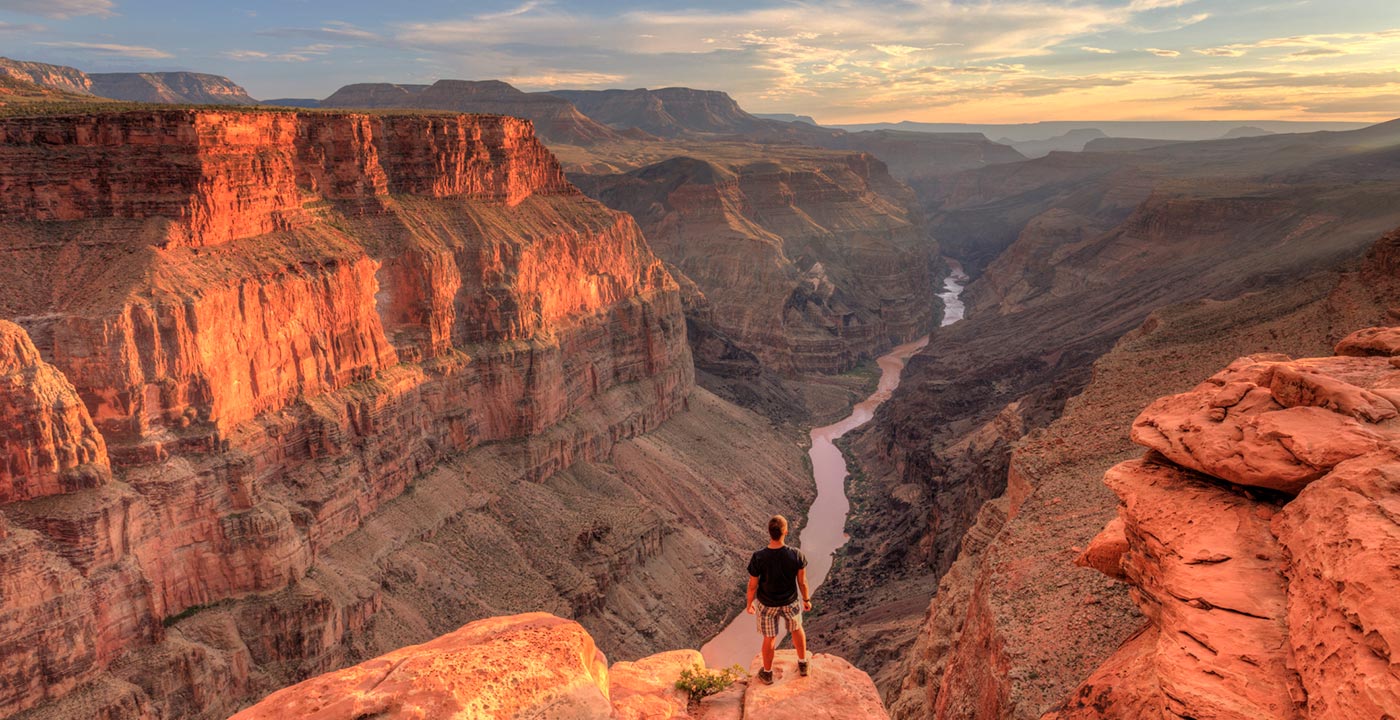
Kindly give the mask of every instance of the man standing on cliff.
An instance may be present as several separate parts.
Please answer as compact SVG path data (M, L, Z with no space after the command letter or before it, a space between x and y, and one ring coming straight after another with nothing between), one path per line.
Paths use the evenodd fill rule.
M783 617L787 630L792 634L801 677L809 675L805 633L802 624L802 612L811 610L810 594L807 585L805 571L807 559L801 551L787 546L785 542L788 531L788 522L782 515L774 515L768 523L770 542L765 548L753 553L748 566L749 580L747 591L746 612L756 615L760 632L763 636L762 653L763 668L758 674L758 679L765 684L773 683L772 669L777 641L778 618Z

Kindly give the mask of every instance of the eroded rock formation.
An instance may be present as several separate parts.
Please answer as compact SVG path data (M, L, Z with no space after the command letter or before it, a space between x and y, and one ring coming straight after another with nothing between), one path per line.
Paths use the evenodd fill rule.
M1012 389L988 420L945 422L950 439L929 465L917 465L884 435L868 434L854 444L864 471L854 482L856 559L883 557L892 561L848 582L838 578L822 590L856 598L848 606L811 622L809 635L871 670L897 718L1038 717L1056 706L1096 668L1105 677L1093 702L1113 703L1108 687L1131 687L1141 676L1103 662L1142 626L1142 616L1116 581L1095 570L1073 567L1078 557L1097 568L1127 540L1100 532L1115 514L1116 498L1098 479L1113 465L1141 454L1128 438L1135 418L1159 396L1183 392L1243 354L1273 352L1298 357L1324 354L1356 328L1396 321L1400 292L1400 232L1381 239L1352 271L1317 273L1302 280L1225 301L1205 300L1164 306L1095 361L1083 392L1066 400L1063 412L1045 428L1033 430L1043 399ZM920 392L902 432L931 428L914 417L962 418L984 392L969 384L992 374L1009 382L1054 372L1076 346L1038 358L1038 368L995 359L990 344L1035 343L1023 333L1016 342L1003 318L986 315L939 332L929 353L938 368L962 367L956 343L988 367L957 382L932 382ZM924 545L892 540L915 535L904 512L927 516L941 537ZM899 563L923 562L930 557L951 561L941 578L900 575ZM863 540L865 530L881 520L909 534L879 534L874 543ZM965 533L956 534L966 507L975 508ZM931 498L914 481L919 477L933 478ZM912 366L904 384L915 382L924 369ZM1036 312L1036 323L1064 316ZM985 342L971 343L966 333L986 334ZM938 586L931 603L915 599ZM972 482L948 486L956 476Z
M245 89L226 77L204 73L186 72L88 73L91 92L96 96L132 102L174 104L223 105L256 105L258 101L249 96Z
M935 302L933 284L936 246L907 208L913 197L888 175L883 164L869 155L806 151L757 162L677 157L621 175L573 176L589 194L638 218L657 254L694 282L700 300L693 302L692 322L708 325L769 368L781 372L840 372L893 346L922 336L933 323ZM700 366L714 366L734 355L727 346L717 344L711 353L701 344Z
M610 667L582 626L541 612L478 621L422 645L407 647L344 670L318 677L282 690L235 716L233 720L268 720L292 717L332 720L426 718L488 720L527 717L634 720L746 718L750 720L814 719L881 720L888 718L868 676L836 656L814 655L811 677L799 678L790 650L774 665L779 677L771 687L742 680L726 692L692 705L674 685L682 670L704 665L698 651L673 651Z
M1374 328L1348 337L1337 350L1366 354L1292 360L1280 355L1244 357L1191 391L1149 405L1134 425L1133 440L1151 450L1145 458L1114 466L1104 480L1121 500L1119 511L1126 548L1117 562L1149 627L1106 663L1151 678L1140 686L1110 687L1103 675L1092 677L1054 718L1126 717L1124 706L1144 713L1132 717L1263 718L1389 717L1400 714L1400 659L1393 657L1400 635L1400 577L1395 571L1400 542L1400 421L1388 396L1400 387L1400 373L1382 339L1393 335L1395 328Z
M793 507L802 501L800 449L760 420L695 391L677 287L631 220L578 194L523 119L483 116L170 110L0 120L0 315L18 323L4 326L0 392L5 392L4 494L0 500L0 652L8 681L0 683L0 717L31 708L34 717L223 717L251 696L511 608L542 607L580 618L627 655L690 641L720 619L698 587L741 584L731 567L771 502ZM642 586L651 571L673 576L660 601ZM749 507L736 512L689 501L722 496ZM733 465L736 445L749 448L743 471ZM684 419L657 429L688 405Z
M583 114L567 100L547 93L527 93L501 81L445 80L428 85L373 83L352 84L341 88L320 102L320 108L410 108L510 115L533 121L541 137L549 142L588 145L618 138L617 133Z

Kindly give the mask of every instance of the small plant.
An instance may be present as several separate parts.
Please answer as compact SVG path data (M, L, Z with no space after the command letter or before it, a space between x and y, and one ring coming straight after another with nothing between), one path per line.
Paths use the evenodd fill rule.
M683 670L675 684L675 688L687 692L689 704L693 706L698 705L704 698L718 693L728 688L737 680L749 676L738 664L723 670L710 671L698 664L691 668Z

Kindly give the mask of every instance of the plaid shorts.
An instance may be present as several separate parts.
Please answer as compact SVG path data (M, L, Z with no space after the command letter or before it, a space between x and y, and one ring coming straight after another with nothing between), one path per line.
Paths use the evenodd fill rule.
M758 628L764 637L776 637L778 633L778 621L779 617L783 618L788 632L794 632L802 629L802 610L799 602L779 607L769 607L760 602L756 601L756 613Z

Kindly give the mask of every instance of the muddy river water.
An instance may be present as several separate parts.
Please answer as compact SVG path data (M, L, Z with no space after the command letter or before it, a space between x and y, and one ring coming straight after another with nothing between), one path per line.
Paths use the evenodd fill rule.
M817 492L815 499L808 512L808 522L793 544L801 549L808 558L807 579L816 604L820 604L821 598L817 591L831 569L835 552L846 542L845 524L850 506L844 490L848 471L844 457L834 443L838 439L869 421L879 405L885 401L899 384L903 368L910 357L927 344L928 338L924 338L899 346L877 360L881 373L876 391L853 408L851 414L838 422L811 430L810 456ZM736 664L746 668L760 649L761 639L753 616L742 613L700 649L710 668L721 668ZM945 281L944 290L938 295L944 302L945 313L942 324L947 325L962 319L965 312L960 293L968 279L956 261L948 260L954 271ZM735 588L736 604L742 605L743 587ZM761 529L755 536L761 539Z

